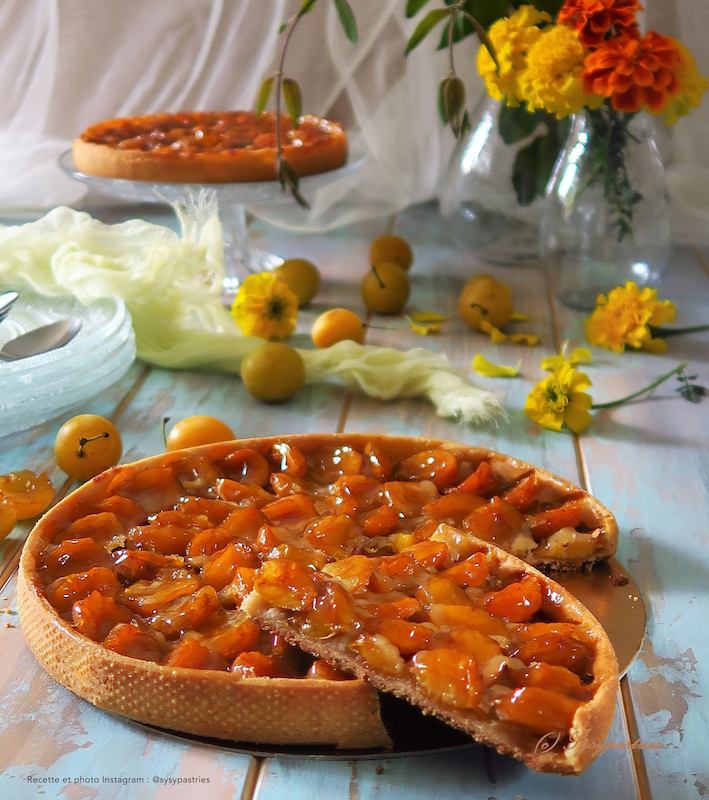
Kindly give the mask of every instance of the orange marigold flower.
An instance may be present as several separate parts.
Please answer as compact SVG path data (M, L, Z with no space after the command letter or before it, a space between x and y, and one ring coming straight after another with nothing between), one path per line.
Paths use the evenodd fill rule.
M643 10L638 0L567 0L558 14L557 22L573 24L583 44L587 47L595 47L601 44L612 27L619 34L626 34L638 38L638 29L635 15L637 10Z
M680 86L675 70L681 65L683 59L675 40L651 31L641 39L623 36L605 40L599 48L591 53L585 60L585 68L581 75L586 93L598 94L611 99L613 109L630 113L645 109L653 113L661 112L670 99L678 93Z

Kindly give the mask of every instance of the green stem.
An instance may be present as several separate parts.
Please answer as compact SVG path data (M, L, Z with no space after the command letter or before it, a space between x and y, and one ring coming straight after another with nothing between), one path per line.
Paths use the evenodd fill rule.
M621 399L604 403L594 404L591 407L592 410L596 410L618 406L626 402L649 392L674 375L682 373L688 362L684 362L667 373L657 378L653 383L641 390L625 397Z
M456 11L453 11L450 16L450 19L448 27L448 38L449 64L451 73L455 73L454 62L453 39L453 33Z
M291 19L288 23L280 53L277 66L275 91L276 91L275 103L276 143L276 160L277 172L279 172L282 159L282 148L280 126L281 92L282 90L283 68L287 47L295 27L302 15L299 11Z
M657 336L663 338L671 336L691 333L709 330L709 325L701 325L682 328L666 328L649 326L651 333L653 337Z

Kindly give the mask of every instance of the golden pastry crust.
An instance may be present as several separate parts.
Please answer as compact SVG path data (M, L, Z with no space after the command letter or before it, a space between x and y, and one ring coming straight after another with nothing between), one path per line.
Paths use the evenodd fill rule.
M274 116L265 112L261 116L245 111L225 112L186 112L178 114L163 114L105 120L88 127L73 144L74 163L79 171L99 177L154 182L211 184L271 181L276 179ZM281 115L282 155L301 177L337 169L345 164L347 156L347 137L339 124L309 115L302 117L298 128L294 130L289 117Z
M443 450L459 459L461 476L469 478L484 461L497 477L500 493L508 492L531 475L536 482L534 492L543 492L543 507L578 501L596 533L593 550L563 564L567 568L577 568L612 554L618 532L610 512L575 486L530 465L487 450L420 437L372 436L364 434L305 434L227 442L158 455L132 464L115 467L83 485L41 518L24 547L20 566L19 605L23 630L33 652L50 674L63 685L102 708L139 721L198 735L272 744L332 743L344 748L386 747L390 742L378 715L378 699L370 684L359 680L329 681L306 678L244 678L227 671L171 666L121 655L77 632L70 621L71 612L62 616L47 599L46 555L64 539L72 537L64 532L77 521L83 523L106 499L131 497L143 507L145 517L175 506L175 499L161 498L160 492L122 489L131 475L144 479L166 467L174 473L187 464L223 465L237 453L251 452L264 463L270 459L271 476L292 480L285 466L274 464L274 444L295 450L313 462L340 449L360 453L370 445L383 449L399 464L423 451ZM185 493L214 498L219 492L199 479ZM130 531L124 530L115 541L105 542L106 553L130 539ZM251 461L239 461L241 473L230 475L248 483ZM412 481L432 494L440 494L430 481ZM401 519L403 535L407 537L415 520ZM276 496L260 486L261 505ZM327 490L316 502L327 503L338 498ZM178 695L189 699L185 706L173 702ZM229 479L230 492L244 484ZM327 562L347 554L322 556ZM199 574L202 562L191 568Z

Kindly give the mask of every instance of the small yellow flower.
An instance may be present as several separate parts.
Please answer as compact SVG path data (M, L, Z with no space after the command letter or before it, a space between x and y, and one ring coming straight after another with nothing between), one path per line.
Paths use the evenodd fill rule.
M526 57L530 48L541 37L540 23L552 21L548 13L538 11L533 5L523 5L509 17L498 20L490 27L489 34L497 55L500 67L499 72L486 47L480 46L477 57L478 71L485 80L488 93L497 100L504 101L510 106L519 106L521 98L519 87L519 76L526 68Z
M231 311L234 318L244 335L257 337L268 340L283 340L293 332L297 317L298 298L281 278L269 271L248 276L241 284Z
M581 433L588 427L592 419L590 412L593 398L583 391L593 385L588 376L575 368L564 358L551 375L536 385L527 398L524 411L527 416L545 428L560 431L565 423L574 433Z
M708 86L707 78L699 75L696 63L689 50L678 41L673 39L682 56L682 64L674 71L680 85L679 92L668 100L662 111L666 116L665 124L670 125L675 123L679 117L689 114L692 108L696 108L700 105L702 97Z
M618 287L609 292L608 297L599 294L596 308L590 317L585 321L586 335L589 343L621 354L627 345L634 348L657 352L664 352L666 345L663 339L653 339L650 328L673 322L675 315L675 305L669 301L658 301L657 290L646 287L641 290L634 282L629 282L623 287Z
M537 42L530 48L527 58L527 68L519 79L520 96L527 104L530 111L541 109L560 118L579 112L585 107L592 109L598 108L604 101L603 96L586 94L581 76L584 66L584 61L589 51L582 44L575 28L562 24L546 27Z

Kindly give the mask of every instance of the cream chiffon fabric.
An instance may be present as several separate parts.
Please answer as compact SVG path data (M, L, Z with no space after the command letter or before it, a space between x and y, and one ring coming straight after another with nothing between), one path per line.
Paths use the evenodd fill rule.
M108 117L185 109L251 108L262 78L272 73L280 41L279 26L301 4L297 0L1 0L0 11L0 217L77 201L84 189L60 172L55 160L88 124ZM277 224L304 230L321 230L364 218L385 214L433 196L452 149L451 131L442 129L436 110L437 84L447 73L447 55L434 49L437 33L404 60L404 46L417 21L404 19L405 0L361 0L352 4L361 36L353 47L341 30L332 0L318 0L314 11L301 21L286 58L286 73L301 82L307 111L341 120L371 156L363 168L312 196L309 215L288 202L252 208L257 215ZM674 196L676 238L709 244L709 111L706 103L689 118L680 121L661 142ZM703 74L709 73L707 0L646 0L648 26L678 37L693 51ZM474 67L475 43L471 40L456 47L456 67L468 86L471 109L482 88Z

